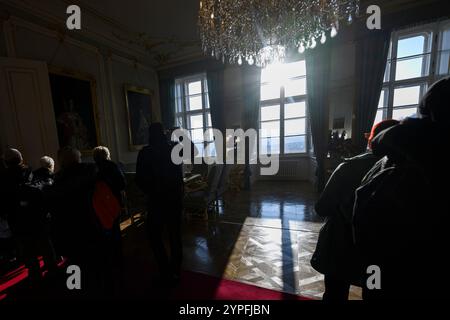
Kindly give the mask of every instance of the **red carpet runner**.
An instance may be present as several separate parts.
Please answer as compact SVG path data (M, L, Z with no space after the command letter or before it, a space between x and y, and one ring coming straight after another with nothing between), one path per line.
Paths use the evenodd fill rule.
M184 271L180 283L172 292L168 298L176 300L311 300L307 298L267 289L234 281L219 278L195 272ZM10 297L13 301L16 294L20 295L21 289L15 290L18 286L22 285L29 273L23 266L0 277L0 301L7 298L10 291L14 291L14 294Z
M185 271L182 276L182 280L179 287L175 290L173 298L183 300L311 300L307 298L295 295L267 289L238 282L210 276L199 273Z

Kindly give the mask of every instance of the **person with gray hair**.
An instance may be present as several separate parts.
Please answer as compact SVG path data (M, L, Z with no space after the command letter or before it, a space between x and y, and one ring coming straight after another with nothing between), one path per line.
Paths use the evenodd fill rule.
M55 163L53 159L54 158L52 158L48 156L43 156L42 158L41 156L40 163L41 167L44 168L48 169L49 171L53 173L54 171L54 167Z
M104 146L99 146L93 149L93 157L98 169L97 181L103 182L108 186L120 205L123 206L123 193L125 190L126 183L124 175L116 163L111 160L110 156L110 152L108 148ZM105 238L104 247L104 252L106 259L110 264L105 270L104 275L106 279L106 283L109 287L108 291L113 292L117 282L120 277L122 254L122 240L120 226L120 213L114 221L112 228Z
M55 165L54 161L51 157L47 156L44 156L40 158L40 163L41 167L33 172L33 182L37 184L39 184L43 183L47 185L49 185L53 184L54 174L54 165Z
M122 204L122 193L125 188L125 179L123 174L120 170L116 163L112 162L110 156L110 152L108 148L104 146L98 146L93 149L93 157L98 169L98 180L103 181L110 187L113 193L119 201Z
M93 157L95 162L98 163L105 160L111 160L110 153L109 149L107 147L103 146L98 146L93 149Z
M18 166L23 166L23 158L21 153L19 150L12 148L7 148L3 156L4 161L6 168Z

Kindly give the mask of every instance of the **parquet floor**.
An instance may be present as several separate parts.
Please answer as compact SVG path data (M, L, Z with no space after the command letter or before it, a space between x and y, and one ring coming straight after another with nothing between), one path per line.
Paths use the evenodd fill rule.
M314 212L313 207L317 196L310 184L298 182L257 182L251 191L227 194L219 214L206 221L192 220L184 224L184 269L203 272L272 289L314 297L320 299L324 291L323 276L312 268L309 261L314 251L322 221ZM359 288L351 287L350 299L361 299L361 293Z

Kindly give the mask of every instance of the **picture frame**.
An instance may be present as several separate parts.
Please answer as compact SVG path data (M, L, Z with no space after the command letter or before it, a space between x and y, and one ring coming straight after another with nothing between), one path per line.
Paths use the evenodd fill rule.
M152 114L154 93L152 89L126 84L125 83L124 88L127 116L128 125L129 147L130 151L138 151L144 146L148 144L149 132L149 127L153 119Z
M100 144L100 138L98 112L95 77L89 74L68 69L50 66L49 73L50 85L53 103L54 112L58 135L59 147L71 146L77 148L84 155L91 155L93 149Z

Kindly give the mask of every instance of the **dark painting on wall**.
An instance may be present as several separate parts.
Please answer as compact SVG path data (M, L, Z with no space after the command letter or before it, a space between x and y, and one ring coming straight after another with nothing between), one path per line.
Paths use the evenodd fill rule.
M152 90L129 85L125 85L125 94L128 119L129 137L129 146L131 150L138 150L143 146L148 144L149 129L152 119Z
M58 134L60 148L67 146L75 147L84 153L89 153L92 149L98 145L99 137L97 123L97 116L95 92L95 79L87 75L55 69L51 69L49 76Z

